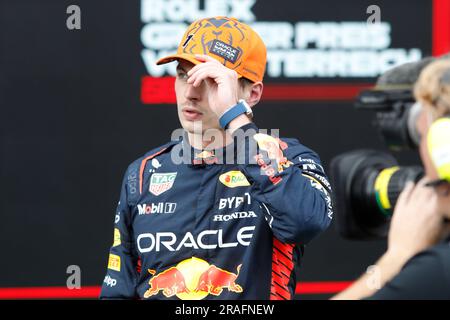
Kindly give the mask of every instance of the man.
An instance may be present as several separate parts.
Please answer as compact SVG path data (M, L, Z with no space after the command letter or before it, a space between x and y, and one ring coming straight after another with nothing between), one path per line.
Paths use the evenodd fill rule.
M107 273L100 298L198 299L292 299L295 293L297 267L302 256L303 246L327 227L332 217L329 185L317 155L294 139L279 139L260 132L251 119L251 108L259 102L263 89L262 83L266 62L266 48L259 36L248 26L232 18L216 17L196 21L189 26L180 43L177 54L161 59L157 64L178 61L175 89L180 122L187 134L178 139L151 151L131 164L125 174L115 222L114 243L110 251ZM258 149L249 147L253 142L258 145Z
M397 202L391 223L388 240L388 250L377 262L371 273L365 274L349 288L337 295L333 299L359 299L363 298L378 299L450 299L450 225L450 144L449 140L450 132L450 59L441 59L431 63L422 71L415 87L415 97L423 108L416 124L421 137L420 146L420 155L427 175L416 185L411 183L405 187Z

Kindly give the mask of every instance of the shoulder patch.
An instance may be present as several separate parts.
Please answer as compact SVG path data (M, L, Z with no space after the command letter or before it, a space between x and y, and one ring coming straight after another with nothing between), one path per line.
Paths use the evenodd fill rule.
M140 194L142 194L143 182L143 176L146 163L150 160L161 154L168 149L168 147L164 147L158 151L145 157L141 162L139 172L139 190Z
M283 151L288 148L287 143L279 139L278 139L266 134L258 133L252 137L257 141L259 149L267 152L269 159L274 159L276 162L278 172L283 172L284 168L288 168L293 163L284 156Z
M142 157L136 160L132 163L128 167L126 175L128 191L130 198L134 198L142 193L144 168L147 162L153 159L157 156L163 153L179 142L180 141L172 141L165 144L148 152ZM153 163L154 166L160 165L159 162L157 164L156 159Z

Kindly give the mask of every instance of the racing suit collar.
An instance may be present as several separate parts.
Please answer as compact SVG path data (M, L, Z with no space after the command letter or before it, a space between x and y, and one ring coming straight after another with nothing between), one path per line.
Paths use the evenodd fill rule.
M192 146L189 141L188 134L185 130L184 133L180 140L183 159L183 163L188 163L195 166L203 166L213 164L225 164L248 163L249 161L250 153L248 149L249 143L249 137L245 136L245 141L240 140L235 131L232 135L232 142L223 147L210 150L200 150ZM241 127L241 132L247 132L252 129L254 133L258 132L258 127L252 122Z
M187 137L185 136L181 141L183 153L183 157L188 160L191 165L201 165L222 164L226 164L228 160L228 162L233 163L236 151L236 147L234 143L231 143L223 147L209 150L200 150L191 146Z

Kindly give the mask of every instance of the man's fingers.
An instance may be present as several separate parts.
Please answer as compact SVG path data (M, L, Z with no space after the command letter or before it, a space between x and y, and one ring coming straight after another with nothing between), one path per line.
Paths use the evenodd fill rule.
M188 71L187 74L189 76L193 74L199 70L200 69L201 69L214 66L213 64L208 62L203 62L205 63L198 64L191 68L192 69Z
M188 76L187 83L194 83L201 73L203 71L198 69L196 71L189 75L188 73Z
M204 75L204 71L200 70L199 70L193 74L188 78L187 82L193 84L191 85L195 86L195 87L199 85L199 81L200 83L203 80L202 75L203 73Z
M198 86L202 80L206 79L208 77L215 79L220 76L220 71L218 68L212 67L209 67L205 68L201 68L196 70L188 79L188 83L193 83L194 86Z
M192 83L194 87L197 87L202 84L200 83L206 78L205 73L205 72L197 74L196 74L195 78L194 78Z
M200 61L209 61L213 62L214 61L218 62L218 61L211 57L207 55L195 54L195 58Z
M192 68L187 74L189 78L191 78L197 76L198 73L209 69L214 68L214 66L208 63L204 63L204 64L197 65Z
M193 86L196 87L200 85L202 81L208 78L215 78L218 76L216 72L212 70L203 70L205 71L200 71L195 74L195 77L192 83L193 83Z
M192 69L187 72L188 76L192 74L197 71L197 70L206 66L214 66L218 64L219 62L213 58L206 55L202 55L196 54L195 56L196 60L197 60L203 63L197 64L192 68Z

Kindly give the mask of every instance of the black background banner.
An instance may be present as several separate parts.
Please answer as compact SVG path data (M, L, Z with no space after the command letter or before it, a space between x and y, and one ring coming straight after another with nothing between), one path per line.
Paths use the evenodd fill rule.
M83 286L100 286L105 273L109 248L113 239L113 224L122 178L127 165L147 151L168 141L172 131L179 127L175 104L144 104L141 100L141 81L148 73L141 56L143 46L140 38L143 24L140 18L141 3L137 1L63 1L57 0L23 1L2 0L0 9L0 193L0 238L3 245L0 268L0 287L65 287L68 275L65 271L69 265L80 265ZM319 153L327 170L332 157L343 152L359 148L386 149L371 124L373 114L354 110L351 100L293 101L266 100L255 107L255 121L260 128L279 128L281 136L296 138ZM385 241L358 242L341 239L333 226L307 246L305 258L298 274L298 282L353 281L385 250ZM366 21L368 1L257 1L253 10L259 21ZM392 46L396 48L419 48L424 56L431 55L431 1L378 1L382 21L388 21L392 28ZM331 83L374 82L375 78L288 79L267 77L267 85L278 83ZM81 7L81 30L68 30L66 26L66 9L71 3ZM403 164L418 164L418 158L412 151L398 155Z

